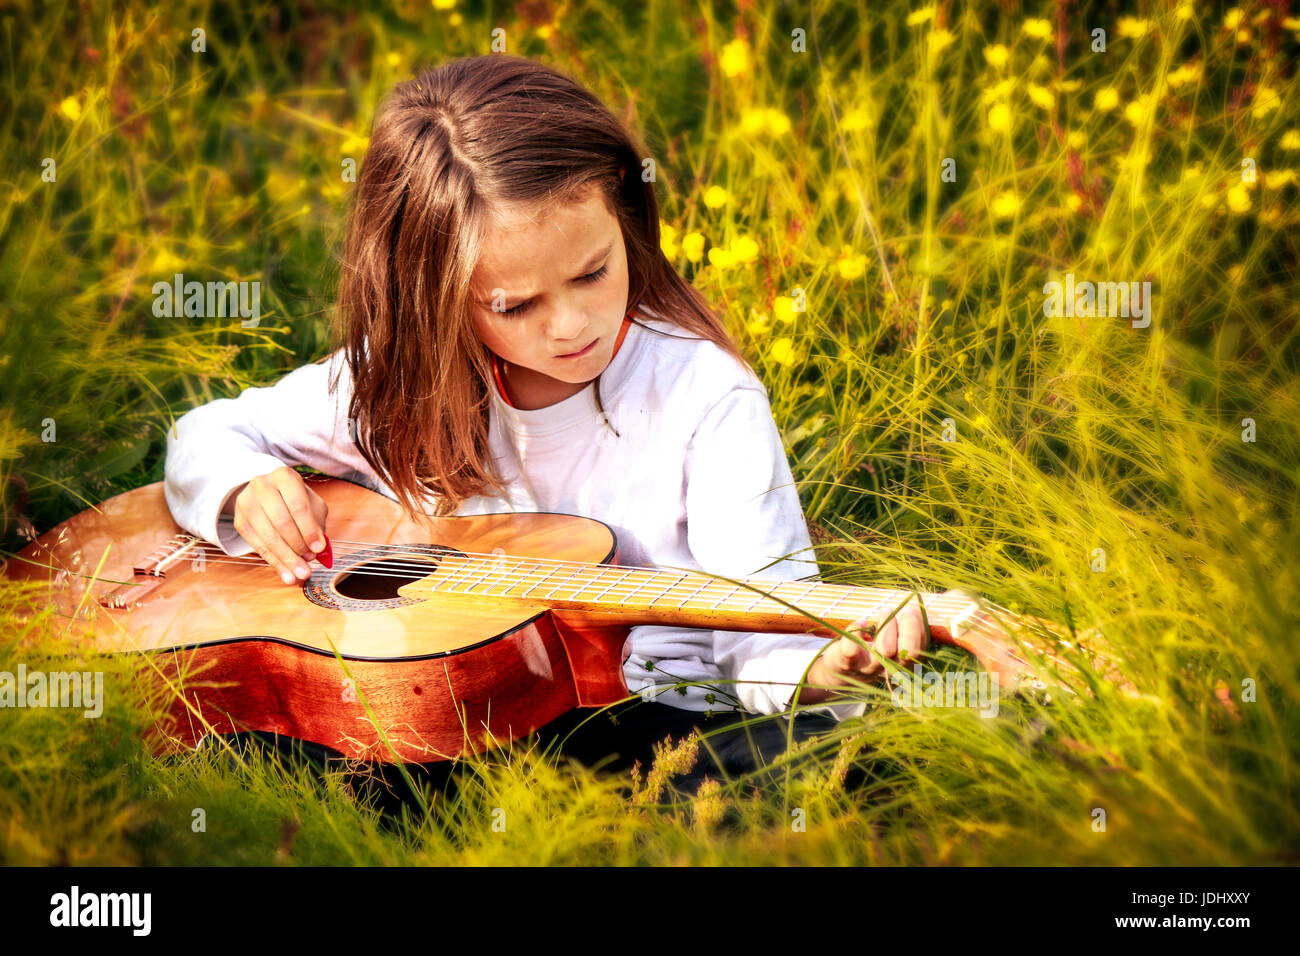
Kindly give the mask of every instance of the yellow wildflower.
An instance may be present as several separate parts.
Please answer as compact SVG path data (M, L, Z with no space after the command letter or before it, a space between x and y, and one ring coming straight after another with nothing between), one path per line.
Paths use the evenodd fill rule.
M1230 31L1237 30L1244 17L1244 13L1240 8L1234 7L1225 14L1223 21L1223 29Z
M1247 211L1251 208L1251 201L1249 193L1244 184L1239 183L1227 191L1227 201L1230 209L1234 212L1239 213L1243 213Z
M1086 134L1081 130L1071 130L1067 135L1067 144L1070 148L1077 149L1081 149L1086 142Z
M1093 105L1095 110L1102 112L1108 112L1114 109L1119 103L1119 92L1113 87L1107 87L1099 91L1095 94Z
M741 128L744 133L749 134L753 134L762 131L767 125L766 111L762 109L752 109L746 111L741 120Z
M1256 89L1251 110L1254 119L1262 119L1280 106L1280 98L1275 90L1266 86L1261 86Z
M1271 190L1277 190L1283 188L1287 183L1297 184L1297 172L1293 169L1285 169L1274 171L1266 171L1263 176L1264 186Z
M1011 77L1001 81L989 88L982 90L981 95L984 102L992 102L1006 97L1014 87L1016 82L1016 77Z
M749 237L742 236L733 239L730 246L730 251L734 262L750 262L757 257L759 247L755 240Z
M1177 89L1201 76L1202 68L1201 64L1193 64L1189 63L1182 66L1168 74L1167 81L1170 87Z
M1283 27L1294 32L1300 32L1300 18L1291 17L1283 19L1282 23Z
M1022 205L1020 198L1013 192L1008 191L1000 194L993 200L991 211L996 219L1012 218Z
M1175 9L1175 15L1178 19L1183 20L1191 19L1194 14L1194 10L1193 5L1189 2L1183 2Z
M401 61L401 54L395 51L392 51L386 55L386 63L389 68L394 68L398 67Z
M1138 39L1145 35L1148 31L1150 24L1149 20L1125 16L1119 18L1116 29L1117 34L1121 37L1133 39Z
M660 240L660 247L665 257L669 259L675 259L678 251L678 247L676 243L676 236L677 232L676 228L661 221L660 226L661 237Z
M929 35L927 46L929 56L932 58L936 57L940 52L954 42L955 38L952 32L946 29L933 30Z
M910 13L906 19L907 26L916 26L930 20L934 17L935 11L934 5L930 5L918 9Z
M1011 116L1010 111L1006 104L1002 103L998 103L990 109L988 116L989 127L996 132L1004 132L1010 129L1011 123Z
M1009 54L1007 47L1001 44L996 44L983 47L983 54L989 65L999 70L1007 64Z
M1036 39L1050 39L1052 35L1051 27L1049 21L1045 19L1027 19L1022 26L1022 31L1027 35Z
M1279 145L1281 149L1289 151L1300 150L1300 131L1292 129L1287 131L1281 138Z
M737 38L724 46L720 58L720 64L724 74L728 77L734 77L747 71L750 67L750 59L748 43L742 38Z
M1066 198L1066 206L1073 212L1078 212L1082 206L1082 200L1077 194L1072 192Z
M708 257L709 261L715 268L722 269L726 268L734 264L736 260L734 253L730 250L715 246L708 250Z
M766 333L770 327L766 314L760 314L751 309L751 320L746 324L746 328L749 333L756 336Z
M770 354L773 360L783 365L789 366L796 360L796 354L790 337L783 337L776 340L771 347Z
M703 252L705 240L704 236L698 232L690 232L682 239L681 246L689 262L696 263L700 262L703 257Z
M849 280L860 278L865 273L867 258L865 254L853 254L846 246L837 262L837 267L842 278Z
M1045 110L1051 110L1055 105L1055 97L1053 93L1047 89L1030 82L1027 87L1027 91L1030 98L1036 105Z
M540 26L536 29L536 33L539 38L545 40L550 38L555 28L553 23Z
M869 125L870 119L869 113L865 110L860 108L855 108L845 115L842 126L845 131L856 131L864 129Z
M454 9L457 0L432 0L432 5L434 9L441 10L445 10Z
M778 136L790 131L791 123L788 117L780 110L769 108L763 109L757 108L746 111L742 118L741 125L743 131L752 134L766 130L772 134Z
M80 102L74 97L70 96L62 100L58 108L61 115L73 122L76 122L82 114L82 108Z
M1151 104L1151 99L1147 96L1139 96L1125 107L1125 117L1133 126L1139 126L1147 119Z
M788 296L777 296L773 303L773 312L777 318L784 322L788 323L794 321L798 313L794 309L795 302L793 298Z
M1071 80L1062 80L1057 85L1058 89L1064 93L1071 93L1076 92L1080 89L1082 82L1076 78Z
M462 15L458 12L454 12L448 19L448 23L452 26L459 26L463 21Z
M710 187L704 194L703 201L708 208L715 209L720 208L728 203L730 199L730 194L722 187L714 185Z

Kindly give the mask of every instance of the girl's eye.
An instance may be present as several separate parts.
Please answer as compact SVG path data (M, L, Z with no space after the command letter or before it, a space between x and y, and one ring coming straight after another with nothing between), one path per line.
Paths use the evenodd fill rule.
M599 281L607 274L608 268L608 263L599 269L580 278L579 281L586 283L594 283ZM500 314L517 316L526 313L532 306L531 300L509 309L505 310Z

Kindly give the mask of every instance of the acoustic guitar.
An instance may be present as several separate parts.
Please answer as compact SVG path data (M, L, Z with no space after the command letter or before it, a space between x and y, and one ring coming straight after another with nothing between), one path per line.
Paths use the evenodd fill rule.
M195 748L207 735L259 729L310 741L352 758L383 762L437 762L501 746L578 707L601 707L630 697L622 671L629 628L643 624L746 631L828 634L861 619L882 622L913 592L812 582L732 581L695 572L619 566L615 534L601 521L563 514L515 513L412 519L391 499L339 478L305 478L328 505L333 567L318 566L299 586L290 586L257 554L235 558L178 527L168 510L160 482L117 495L43 533L4 564L5 577L41 583L36 599L54 605L68 638L96 650L140 655L140 665L170 688L170 710L156 726L155 753ZM922 596L933 643L956 645L972 653L1005 690L1056 687L1073 694L1087 689L1076 661L1123 683L1104 661L1056 634L1050 626L948 593Z

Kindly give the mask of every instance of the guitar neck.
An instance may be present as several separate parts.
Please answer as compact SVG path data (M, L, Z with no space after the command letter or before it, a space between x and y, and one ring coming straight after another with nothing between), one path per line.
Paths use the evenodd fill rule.
M462 596L491 604L519 604L543 608L586 612L605 622L633 626L649 624L743 631L800 633L824 630L809 614L839 629L864 618L878 625L907 600L917 601L912 592L888 588L846 586L814 582L749 579L732 582L697 572L573 563L508 557L445 556L437 573L402 588L401 593L411 595ZM970 605L970 600L921 594L927 613L946 622L951 615Z

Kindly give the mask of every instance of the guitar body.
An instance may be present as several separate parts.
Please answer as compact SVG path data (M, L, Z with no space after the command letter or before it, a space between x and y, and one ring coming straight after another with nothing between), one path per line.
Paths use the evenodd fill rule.
M351 758L383 762L436 762L486 750L522 737L575 707L598 707L629 696L621 670L629 624L537 604L412 592L405 585L437 571L441 557L462 554L533 556L599 565L616 560L616 537L599 521L557 513L409 519L395 501L340 479L310 477L305 480L329 505L328 531L337 557L331 570L313 561L311 579L289 586L257 555L235 558L183 531L171 518L160 482L118 495L67 520L32 542L3 567L6 577L43 583L47 589L36 599L57 609L69 639L97 650L140 655L140 665L173 688L171 711L158 726L158 753L194 748L207 735L253 730L270 731L322 745ZM365 542L365 547L339 548L340 541Z

